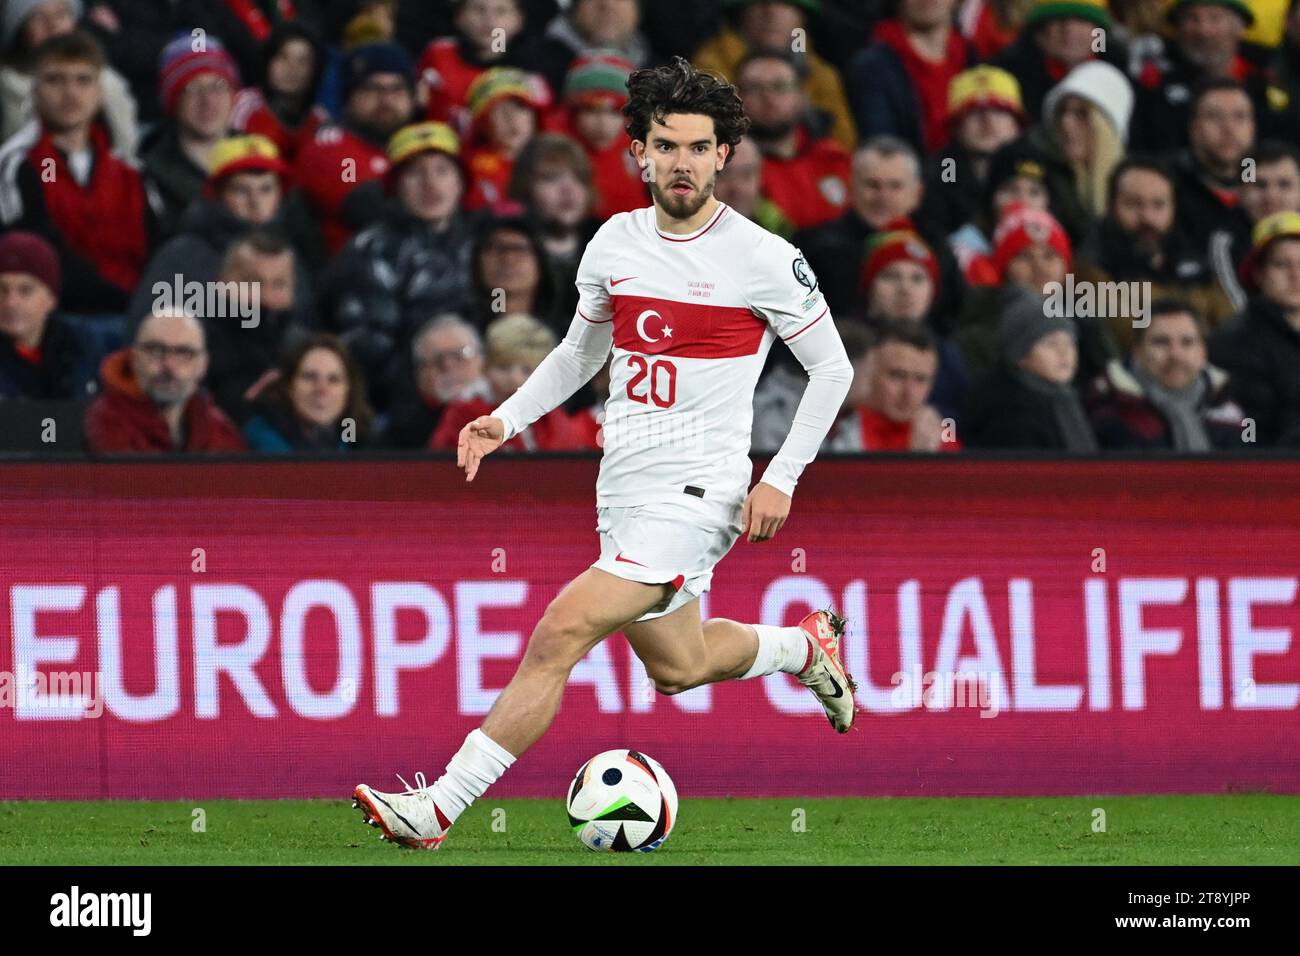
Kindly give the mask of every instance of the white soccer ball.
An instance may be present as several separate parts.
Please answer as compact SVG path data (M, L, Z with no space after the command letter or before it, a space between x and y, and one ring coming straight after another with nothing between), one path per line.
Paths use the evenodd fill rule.
M595 851L631 851L650 852L663 844L677 821L678 797L674 784L662 765L649 756L634 750L618 749L604 752L588 760L578 772L569 788L567 806L570 825L583 844Z

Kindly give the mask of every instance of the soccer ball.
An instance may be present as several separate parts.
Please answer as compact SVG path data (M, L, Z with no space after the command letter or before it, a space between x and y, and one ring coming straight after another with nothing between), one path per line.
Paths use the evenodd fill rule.
M650 852L663 844L677 821L678 798L674 784L662 766L655 759L634 750L618 749L601 753L587 761L575 776L568 793L567 806L570 825L583 844L595 851L631 851Z

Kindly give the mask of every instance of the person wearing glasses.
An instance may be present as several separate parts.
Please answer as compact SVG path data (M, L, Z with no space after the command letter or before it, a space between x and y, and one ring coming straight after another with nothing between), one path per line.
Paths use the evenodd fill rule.
M203 325L196 317L180 311L163 310L148 315L138 326L131 346L109 354L100 367L102 390L87 411L85 425L87 447L91 452L103 454L177 452L227 452L247 450L244 439L230 419L218 408L201 384L209 367Z
M416 334L412 343L413 373L404 376L392 409L387 431L388 443L397 448L426 448L449 403L490 397L491 387L484 373L485 359L482 338L477 328L455 313L445 313L429 320Z

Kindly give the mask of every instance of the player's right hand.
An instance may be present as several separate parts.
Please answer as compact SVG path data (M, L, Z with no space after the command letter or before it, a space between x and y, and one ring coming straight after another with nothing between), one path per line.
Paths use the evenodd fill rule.
M466 469L467 481L472 481L477 473L479 463L482 458L502 445L505 432L504 423L498 418L490 416L480 416L466 425L459 434L457 449L457 466Z

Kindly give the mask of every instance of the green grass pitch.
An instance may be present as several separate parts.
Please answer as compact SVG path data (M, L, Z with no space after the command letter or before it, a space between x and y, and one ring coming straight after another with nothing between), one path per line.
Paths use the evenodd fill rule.
M600 854L585 850L568 828L562 800L482 800L461 817L444 846L435 853L405 850L381 841L348 801L0 802L0 865L345 865L629 865L902 864L1279 865L1300 863L1296 824L1300 816L1300 796L1239 794L1214 796L1003 798L869 798L691 799L682 802L678 824L662 849L650 854ZM1093 832L1097 809L1104 812L1105 832ZM201 809L205 832L195 832L196 809Z

